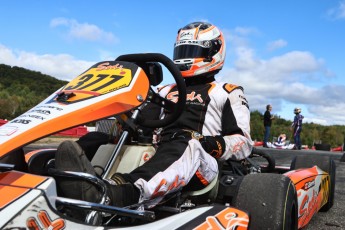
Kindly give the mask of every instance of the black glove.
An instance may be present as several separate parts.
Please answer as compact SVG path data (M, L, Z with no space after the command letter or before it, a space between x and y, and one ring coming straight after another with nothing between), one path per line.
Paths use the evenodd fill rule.
M222 136L218 135L219 136L202 136L199 140L204 150L208 153L215 158L220 158L223 154L225 151L226 146L225 143L224 139Z
M201 134L195 131L187 130L182 130L175 132L170 138L170 140L181 138L185 139L186 138L190 138L198 140L201 144L204 150L208 153L215 158L220 158L223 154L225 151L226 146L225 143L224 139L221 135L213 136L204 136Z

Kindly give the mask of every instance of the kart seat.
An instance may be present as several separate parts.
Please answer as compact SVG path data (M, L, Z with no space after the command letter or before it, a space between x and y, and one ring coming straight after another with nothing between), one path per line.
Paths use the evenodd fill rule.
M197 197L209 193L208 196L209 199L214 200L216 197L218 188L218 184L219 178L218 179L219 172L214 179L204 188L199 190L193 191L186 191L184 195L188 197Z
M214 179L204 188L199 190L193 191L188 191L184 192L183 196L185 196L193 199L193 198L206 196L207 200L215 200L217 196L218 192L219 182L221 173L220 175L220 173L223 167L223 162L219 160L217 160L218 168L218 172Z
M121 149L116 161L112 167L110 171L109 176L110 176L117 172L120 173L128 173L141 165L148 160L155 154L155 148L151 145L124 145ZM96 173L100 176L103 174L105 167L111 156L111 155L115 149L116 145L114 144L106 144L100 146L91 161L91 163L94 167Z

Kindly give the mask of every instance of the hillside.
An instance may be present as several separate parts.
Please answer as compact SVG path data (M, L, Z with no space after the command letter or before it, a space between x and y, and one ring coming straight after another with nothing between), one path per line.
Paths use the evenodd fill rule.
M34 106L61 87L67 83L50 76L37 72L18 67L12 67L4 64L0 64L0 119L6 119L10 120L18 116ZM345 126L336 125L334 126L324 126L312 123L305 123L301 134L302 144L311 146L315 142L321 141L323 143L327 143L334 147L338 147L344 143L345 131ZM257 111L251 111L251 135L253 140L262 141L264 132L263 119L263 114ZM273 121L271 129L271 139L278 136L282 133L286 134L288 138L292 141L293 139L292 131L290 130L291 122L281 118L276 114L276 119Z
M62 81L50 76L43 74L39 72L29 70L19 67L13 66L15 67L7 66L9 65L0 64L0 118L7 119L9 120L16 117L29 109L40 102L48 96L67 83L66 81Z

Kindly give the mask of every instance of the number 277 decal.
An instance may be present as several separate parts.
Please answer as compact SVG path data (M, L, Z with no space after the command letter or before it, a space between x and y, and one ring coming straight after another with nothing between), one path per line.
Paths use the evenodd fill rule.
M99 68L91 68L84 74L79 76L66 85L64 90L68 90L75 91L77 90L97 92L102 94L113 91L117 89L125 87L129 85L132 79L131 70L127 69L105 69L99 70Z

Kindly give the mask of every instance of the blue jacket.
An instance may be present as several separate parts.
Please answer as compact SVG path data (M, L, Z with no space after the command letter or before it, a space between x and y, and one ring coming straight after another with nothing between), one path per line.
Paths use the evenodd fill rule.
M294 120L292 124L292 127L298 128L296 127L302 127L302 121L304 117L304 116L300 114L296 114L294 118Z

